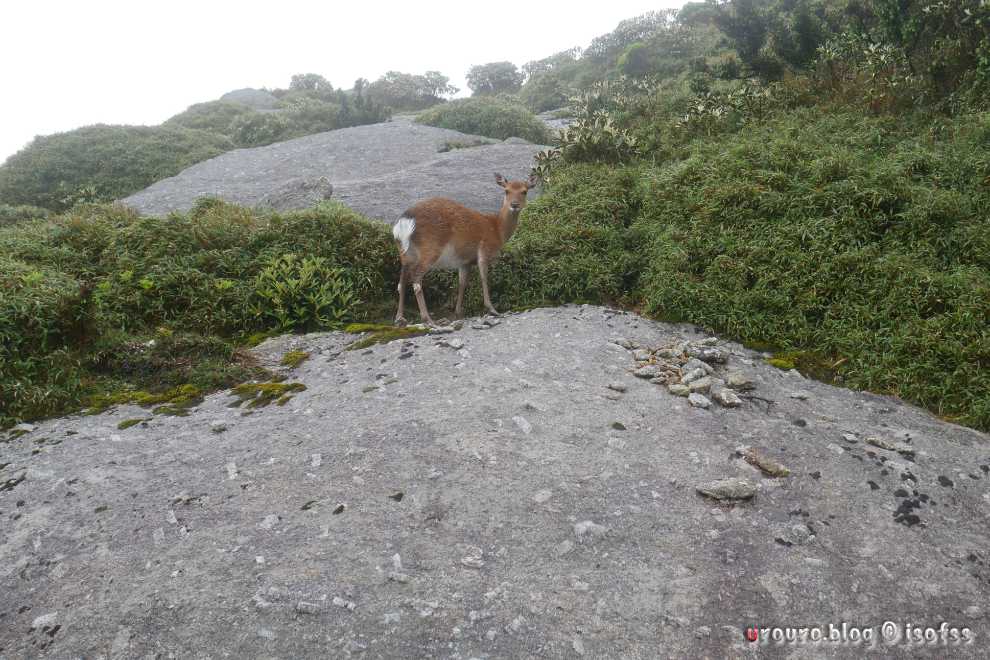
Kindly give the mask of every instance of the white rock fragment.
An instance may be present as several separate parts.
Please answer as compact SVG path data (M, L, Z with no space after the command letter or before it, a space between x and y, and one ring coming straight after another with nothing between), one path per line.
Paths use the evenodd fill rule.
M529 435L532 431L532 426L526 419L521 416L513 416L513 421L517 426L523 433Z
M461 564L470 568L479 569L483 567L485 563L482 558L483 556L483 551L480 547L474 546L468 546L466 554L460 560Z
M319 614L321 610L319 604L303 601L299 601L295 608L297 612L304 614L310 614L312 615Z
M342 598L338 596L334 596L331 602L335 606L353 611L356 607L356 604L352 601Z
M533 501L539 504L545 503L547 501L552 497L552 491L549 489L543 489L536 492L532 497Z
M38 616L32 621L31 628L34 629L40 629L46 626L50 626L57 620L58 614L56 611Z
M592 521L587 520L579 522L574 525L574 532L577 537L581 538L587 536L595 537L604 535L607 531L607 528Z
M266 530L270 530L275 527L278 523L280 519L277 514L270 514L261 521L258 526Z

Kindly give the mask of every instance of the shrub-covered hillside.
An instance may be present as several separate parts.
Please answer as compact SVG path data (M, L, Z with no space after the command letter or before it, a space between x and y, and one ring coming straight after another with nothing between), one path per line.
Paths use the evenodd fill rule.
M113 199L141 189L160 179L174 175L192 164L217 155L234 147L233 143L224 136L216 133L173 126L150 127L96 125L60 134L36 138L29 147L10 157L0 169L0 200L11 205L33 205L56 211L64 210L79 202Z
M268 91L240 90L220 100L196 104L156 126L90 126L63 133L39 137L0 166L0 205L35 205L58 213L69 209L76 203L110 201L134 193L191 165L234 148L256 147L324 131L383 121L395 111L421 110L439 103L457 91L441 73L432 71L416 76L393 71L372 83L360 78L351 90L336 89L319 74L294 75L288 88ZM264 97L272 107L255 108L257 97Z

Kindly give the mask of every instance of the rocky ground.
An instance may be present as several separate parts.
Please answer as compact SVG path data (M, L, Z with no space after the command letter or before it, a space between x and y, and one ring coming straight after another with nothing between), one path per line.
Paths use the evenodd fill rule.
M161 181L120 201L144 214L155 215L188 210L198 197L213 196L243 205L286 210L308 207L326 197L336 199L370 217L391 222L418 200L440 194L482 211L496 211L501 199L493 178L496 171L512 179L528 178L535 154L546 147L511 138L502 142L414 123L410 117L397 117L392 121L325 132L257 148L234 150L190 167L175 176Z
M254 350L258 359L283 374L281 405L216 393L184 417L165 416L132 406L25 426L0 442L0 658L314 658L358 656L372 658L650 658L863 657L868 646L881 657L985 657L990 629L990 437L946 423L895 399L830 387L769 366L763 355L680 326L649 322L630 314L589 306L535 310L358 350L345 350L356 336L336 333L274 338ZM777 644L770 629L745 639L748 627L819 627L845 642ZM290 350L309 354L298 367L278 366Z

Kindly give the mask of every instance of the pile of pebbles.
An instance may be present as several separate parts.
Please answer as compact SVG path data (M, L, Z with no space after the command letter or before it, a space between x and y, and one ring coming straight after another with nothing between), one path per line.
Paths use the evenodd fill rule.
M685 397L692 406L705 409L712 407L713 401L726 408L736 408L743 402L738 393L755 389L755 383L739 369L729 367L730 352L718 345L719 339L714 336L698 341L682 341L656 347L645 347L625 338L613 338L612 342L630 351L637 365L631 370L633 375L664 387L673 395Z

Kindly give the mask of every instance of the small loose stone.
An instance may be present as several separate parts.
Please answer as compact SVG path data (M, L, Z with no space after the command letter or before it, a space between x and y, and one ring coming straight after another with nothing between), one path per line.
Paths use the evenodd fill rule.
M685 384L689 384L695 381L703 378L707 375L705 369L697 368L684 372L681 378L681 382Z
M790 475L790 470L780 463L761 452L753 448L748 447L737 450L737 453L745 459L749 463L772 477L784 477Z
M520 416L516 416L512 418L514 422L517 426L523 433L529 435L532 431L532 427L530 423L524 418Z
M692 392L705 393L709 392L712 386L713 382L711 378L705 375L704 377L694 380L688 384L689 390Z
M662 370L656 365L647 365L642 367L641 367L633 372L634 376L645 379L651 379L660 375Z
M467 553L460 560L461 564L470 568L479 569L483 567L485 563L482 558L483 556L483 551L480 547L474 546L468 546Z
M690 393L690 389L688 386L681 383L672 383L667 386L670 393L676 396L688 397Z
M311 615L319 614L321 610L320 606L317 604L304 601L299 601L295 608L297 612L304 614L313 614Z
M747 480L739 478L729 478L702 483L696 486L696 491L705 496L718 500L743 500L750 499L756 495L756 488L752 483Z
M742 372L737 370L731 370L725 375L726 384L729 388L740 391L754 390L755 386L752 380Z
M742 399L733 391L725 387L720 387L712 391L712 398L721 405L728 408L734 408L740 406L742 403Z
M712 405L710 400L702 394L696 393L691 393L688 397L689 404L694 407L705 409L708 409Z
M627 391L627 387L624 383L614 382L607 385L608 389L614 390L614 391L622 393Z
M580 538L587 536L600 536L606 534L607 528L592 521L587 520L579 522L574 525L574 534Z

